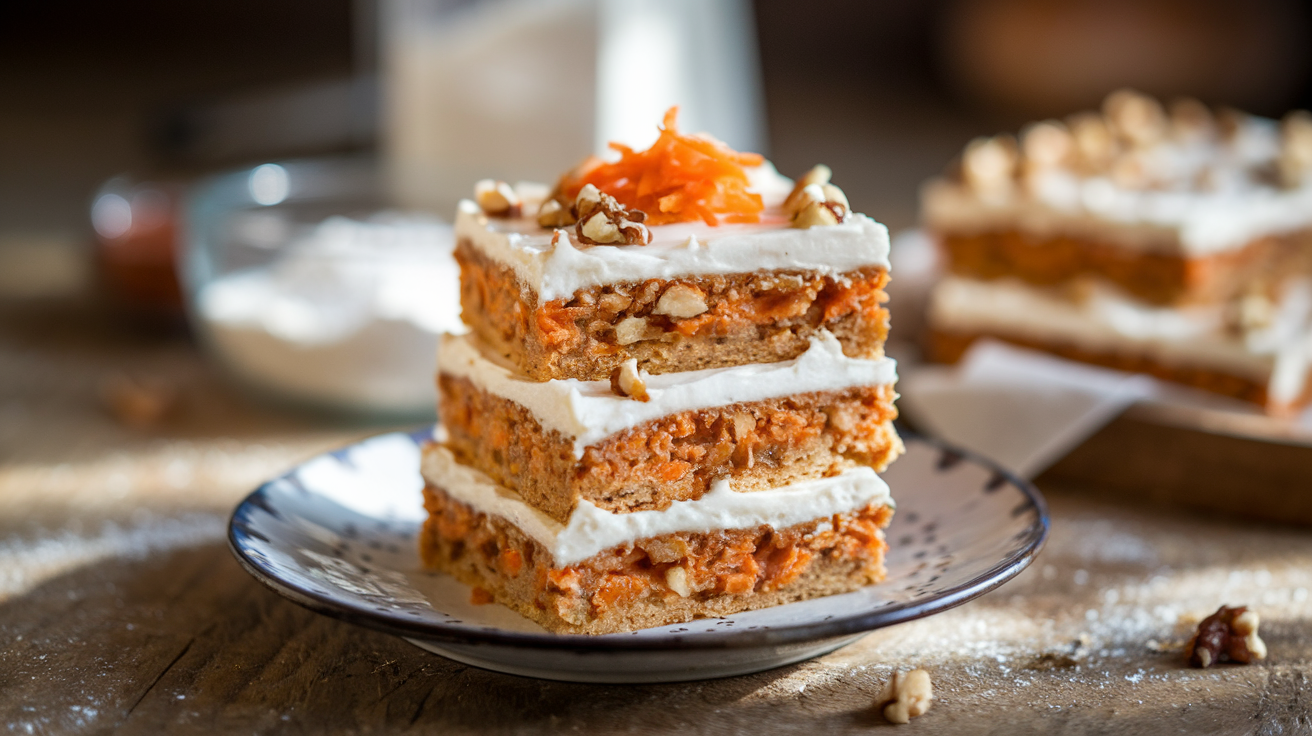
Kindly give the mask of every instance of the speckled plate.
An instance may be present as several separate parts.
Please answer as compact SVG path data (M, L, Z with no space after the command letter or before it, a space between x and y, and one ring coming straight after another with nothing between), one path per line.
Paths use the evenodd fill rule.
M518 675L582 682L669 682L744 674L789 664L833 651L872 630L940 612L988 592L1015 576L1033 560L1047 536L1049 522L1043 499L1032 486L977 458L918 438L907 438L907 452L884 475L899 506L888 532L887 580L859 591L757 611L622 634L594 636L552 634L501 605L471 606L469 589L448 576L421 571L416 550L417 531L423 519L418 445L432 433L426 431L382 435L313 459L258 488L237 507L230 522L229 541L238 560L256 578L280 594L314 611L403 636L422 648L469 665Z

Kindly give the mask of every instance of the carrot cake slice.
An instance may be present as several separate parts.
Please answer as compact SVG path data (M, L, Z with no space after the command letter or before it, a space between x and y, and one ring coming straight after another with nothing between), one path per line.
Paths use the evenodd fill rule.
M1262 404L1272 413L1288 413L1312 400L1309 366L1312 336L1307 278L1312 257L1312 115L1299 110L1278 123L1232 111L1213 112L1196 101L1177 101L1168 113L1156 100L1124 90L1108 97L1101 112L1033 124L1022 133L1019 144L1007 136L975 140L967 147L954 174L928 183L922 195L924 225L940 244L951 276L937 286L930 297L930 358L954 362L975 338L991 336L1089 362L1145 373Z
M1301 110L1278 122L1227 110L1215 114L1196 100L1177 101L1168 114L1156 100L1124 90L1108 97L1102 113L1083 113L1062 121L1042 121L1025 128L1018 143L1008 135L972 140L951 175L928 182L922 193L922 222L942 245L953 274L982 279L1013 277L1035 285L1060 284L1081 276L1112 282L1131 297L1154 304L1214 303L1246 294L1256 280L1276 279L1303 260L1312 227L1312 116Z
M447 447L463 462L481 471L561 523L582 500L614 513L665 509L673 502L701 498L720 479L729 478L739 491L766 489L835 474L859 464L881 470L903 450L893 425L896 371L893 359L848 358L835 336L821 330L799 357L779 362L653 375L638 370L633 360L616 371L615 380L585 381L562 378L537 383L468 336L446 336L439 349L439 410Z
M474 468L462 464L444 447L430 443L423 452L424 499L429 516L421 532L420 551L425 565L448 573L555 633L605 634L722 615L853 590L883 579L884 529L894 510L887 485L869 467L856 467L833 476L751 493L736 492L725 478L699 499L672 503L666 509L616 513L582 500L563 524Z
M799 356L822 328L834 334L850 357L880 358L889 320L885 309L889 243L886 227L851 210L843 193L829 182L829 170L818 166L794 185L758 155L738 153L705 136L678 133L672 109L655 145L643 152L616 145L619 160L609 163L593 158L563 177L552 192L544 186L481 181L475 199L459 203L456 226L463 318L475 334L533 379L605 380L624 362L634 359L641 370L655 374L785 360Z

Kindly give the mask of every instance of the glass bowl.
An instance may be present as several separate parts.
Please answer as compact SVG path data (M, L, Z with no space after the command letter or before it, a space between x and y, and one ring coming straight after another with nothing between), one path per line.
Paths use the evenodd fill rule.
M450 225L434 215L389 209L386 181L374 161L353 159L270 163L217 176L197 184L188 200L181 271L191 325L207 353L241 384L263 396L313 408L399 419L432 416L435 408L434 368L438 334L459 329L458 271L452 255L454 241Z

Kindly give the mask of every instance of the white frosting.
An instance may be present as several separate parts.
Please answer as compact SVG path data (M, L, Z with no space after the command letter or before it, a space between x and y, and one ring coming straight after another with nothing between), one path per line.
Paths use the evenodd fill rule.
M952 276L938 283L930 298L930 322L937 328L953 332L994 334L1071 345L1094 352L1144 355L1165 365L1214 369L1267 383L1269 396L1278 403L1294 400L1304 386L1312 360L1312 285L1300 280L1288 286L1270 326L1240 335L1227 330L1222 306L1167 308L1146 306L1105 285L1090 284L1079 300L1065 298L1057 291L1031 286L1016 280L981 281Z
M534 212L517 219L487 218L473 201L465 200L457 206L456 238L468 241L488 257L507 266L544 301L568 297L579 290L607 284L703 275L747 273L765 270L807 270L835 276L865 266L888 266L889 240L886 226L858 213L842 224L801 229L791 228L778 204L791 188L789 181L765 166L749 171L753 186L768 204L760 223L708 225L698 221L650 227L654 241L648 245L590 246L578 243L571 227L556 232L539 227ZM566 233L553 243L554 232Z
M743 493L733 491L728 480L720 479L701 499L675 502L664 510L612 514L582 499L564 525L525 503L516 493L499 485L475 469L459 464L447 449L431 444L423 452L422 473L426 481L480 512L504 519L549 550L557 566L575 564L606 550L642 539L679 532L705 533L725 529L750 529L764 524L779 529L863 508L870 503L893 505L888 486L869 467L857 467L839 475L768 490Z
M445 336L438 352L439 372L468 379L483 390L517 403L532 413L543 427L574 438L575 456L581 457L585 447L618 432L673 413L750 401L758 401L806 392L840 390L856 386L886 385L896 383L896 363L888 358L873 360L851 358L843 354L840 342L827 331L822 331L801 356L787 361L655 375L643 375L650 401L642 402L613 394L609 381L583 381L568 379L535 382L521 375L503 363L487 357L470 336Z
M940 232L980 232L1018 229L1041 237L1067 235L1152 251L1202 256L1239 248L1261 237L1285 234L1312 227L1312 183L1293 189L1280 189L1266 182L1279 150L1279 140L1273 121L1249 118L1229 142L1203 136L1174 136L1150 148L1130 152L1153 185L1145 188L1120 187L1104 175L1079 175L1067 169L1055 168L1031 172L1023 183L1009 192L982 194L961 183L939 179L929 182L922 192L922 216L927 227Z

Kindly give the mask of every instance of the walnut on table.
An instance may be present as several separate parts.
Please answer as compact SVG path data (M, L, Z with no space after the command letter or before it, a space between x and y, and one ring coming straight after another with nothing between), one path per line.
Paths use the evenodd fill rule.
M1206 668L1216 663L1228 661L1245 664L1266 658L1267 650L1266 645L1258 635L1259 618L1257 613L1243 606L1235 607L1221 606L1216 612L1201 621L1196 632L1185 648L1186 661L1193 667Z
M884 693L882 711L885 718L893 724L907 724L911 718L918 717L928 711L933 697L932 686L929 673L921 668L905 673L895 673L888 684Z

